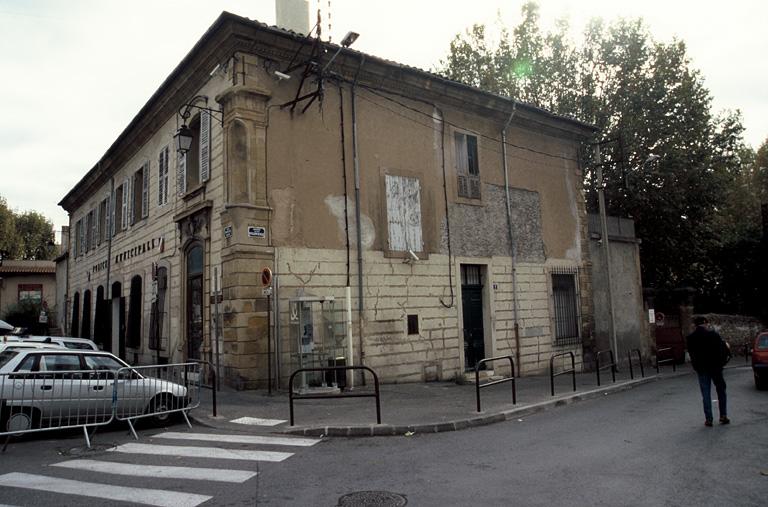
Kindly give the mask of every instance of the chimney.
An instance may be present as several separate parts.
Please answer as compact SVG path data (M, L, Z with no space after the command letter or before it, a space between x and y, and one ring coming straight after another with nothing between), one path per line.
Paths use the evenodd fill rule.
M281 28L293 31L304 35L308 34L310 30L309 21L309 4L308 0L275 0L276 14L276 25Z

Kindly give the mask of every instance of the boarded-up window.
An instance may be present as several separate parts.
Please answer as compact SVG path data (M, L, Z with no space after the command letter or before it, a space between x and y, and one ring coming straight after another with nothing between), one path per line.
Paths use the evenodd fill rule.
M406 251L411 250L415 252L423 251L420 196L420 183L418 179L400 176L386 175L385 179L386 189L388 226L389 236L389 251Z
M554 338L557 345L577 344L580 340L579 327L578 298L576 284L576 270L567 269L557 270L551 273L552 285L552 294L554 310Z
M459 197L474 199L481 199L481 187L479 171L478 157L477 136L456 132L454 141L455 147L455 156L457 176L457 185Z

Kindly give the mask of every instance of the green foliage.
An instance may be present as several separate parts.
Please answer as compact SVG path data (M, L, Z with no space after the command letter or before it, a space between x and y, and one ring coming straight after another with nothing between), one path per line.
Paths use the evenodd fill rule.
M593 141L600 141L608 213L634 218L641 243L642 282L648 287L671 288L687 285L695 287L715 305L738 300L740 308L746 309L746 295L754 292L755 278L744 277L739 281L732 270L723 266L724 259L737 255L741 268L752 267L759 259L753 246L759 235L759 203L768 193L768 147L762 146L753 165L754 153L743 143L741 115L738 111L715 116L711 110L711 97L699 71L691 66L684 41L659 42L653 39L642 20L621 19L609 24L595 18L585 28L583 42L578 47L569 39L567 22L559 21L553 31L543 34L539 27L538 5L527 2L522 8L522 20L510 31L499 27L500 41L491 45L485 25L476 25L453 40L447 57L436 70L450 78L596 125L601 130ZM596 210L595 152L588 148L583 157L588 207ZM737 290L744 296L733 299ZM651 153L660 158L649 161Z
M29 334L44 335L48 334L48 324L43 324L39 323L40 312L42 308L41 304L29 299L25 299L7 307L1 319L16 327L25 328Z
M56 250L54 230L52 222L39 213L34 211L19 213L15 212L7 206L7 201L0 195L0 251L5 259L40 260L49 260L55 257Z

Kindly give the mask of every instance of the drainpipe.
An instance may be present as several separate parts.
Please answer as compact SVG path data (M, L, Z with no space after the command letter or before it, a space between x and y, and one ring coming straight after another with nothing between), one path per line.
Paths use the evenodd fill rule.
M512 274L511 278L512 286L513 312L515 343L515 354L517 369L516 373L519 377L521 372L520 355L519 314L516 275L516 271L517 257L513 224L511 214L511 199L510 195L506 143L506 130L509 126L516 113L516 103L514 103L512 112L501 131L502 149L503 164L505 188L506 208L511 255L512 267Z
M357 82L357 74L351 88L352 139L352 143L354 167L355 203L356 236L357 248L358 280L358 300L359 338L360 364L364 366L364 354L363 342L364 322L363 273L363 261L360 206L360 175L358 149L357 120L356 115L356 97L355 90ZM358 69L358 73L365 61L365 56L363 56ZM362 384L365 385L365 374L362 377Z
M112 211L115 205L114 198L114 176L110 178L110 192L109 197L110 209L106 210L109 220L110 227L105 233L107 240L107 268L105 290L105 296L109 301L106 318L108 319L110 332L108 337L104 337L104 341L108 340L110 344L110 351L114 354L112 343L114 332L112 328L113 319L112 298L110 283L111 269L111 260L112 232L115 228L114 220L115 215Z

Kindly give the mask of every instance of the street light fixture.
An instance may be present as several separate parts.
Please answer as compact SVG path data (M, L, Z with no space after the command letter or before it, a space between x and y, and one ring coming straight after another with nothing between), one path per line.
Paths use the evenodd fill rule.
M326 64L321 71L324 73L335 59L343 48L347 48L355 42L359 36L359 34L353 31L349 31L342 40L337 50L331 58Z
M191 116L193 108L201 111L205 111L213 117L217 118L223 128L223 111L196 105L197 102L203 102L207 105L208 97L200 95L195 97L189 102L182 105L179 110L179 114L182 118L182 125L177 130L174 136L174 143L176 150L179 154L184 155L190 150L193 138L193 132L187 125L187 121Z

